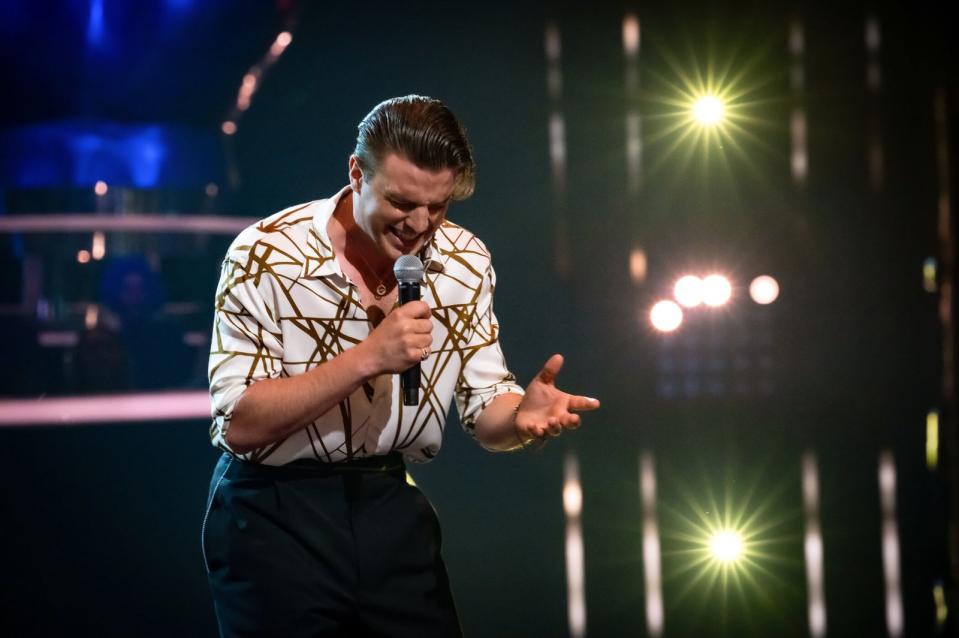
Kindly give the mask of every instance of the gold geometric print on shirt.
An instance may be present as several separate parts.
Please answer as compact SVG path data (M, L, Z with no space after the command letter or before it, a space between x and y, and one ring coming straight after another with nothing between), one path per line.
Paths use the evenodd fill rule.
M234 406L245 388L259 380L297 375L324 363L366 338L372 330L357 291L342 274L325 229L337 197L281 211L240 233L228 252L218 286L210 362L211 397L214 421L210 430L212 443L232 455L225 438ZM463 425L471 434L475 418L497 394L522 391L507 367L497 340L498 328L491 304L496 281L487 249L474 235L454 224L445 221L423 254L427 267L422 298L433 308L434 338L430 357L422 363L421 392L419 406L403 406L395 375L381 375L364 384L332 410L282 440L240 457L255 463L282 464L300 457L336 461L397 450L414 460L429 460L439 449L448 408L454 393Z

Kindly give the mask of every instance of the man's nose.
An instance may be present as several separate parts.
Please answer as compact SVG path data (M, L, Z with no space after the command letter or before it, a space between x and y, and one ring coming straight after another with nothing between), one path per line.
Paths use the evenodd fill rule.
M418 234L426 231L429 227L429 212L427 206L421 206L416 208L411 212L406 221L406 225L409 229Z

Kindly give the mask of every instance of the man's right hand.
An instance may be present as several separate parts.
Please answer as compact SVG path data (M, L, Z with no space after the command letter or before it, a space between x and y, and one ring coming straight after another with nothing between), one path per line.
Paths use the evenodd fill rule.
M432 344L432 332L431 309L425 302L417 300L409 302L395 309L370 333L369 337L360 344L367 352L367 356L371 357L375 374L398 373L405 371L425 358L423 352L428 352Z

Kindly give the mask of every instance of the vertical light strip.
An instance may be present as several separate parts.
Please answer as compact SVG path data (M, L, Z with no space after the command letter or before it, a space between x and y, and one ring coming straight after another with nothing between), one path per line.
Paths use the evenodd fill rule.
M933 594L936 611L936 628L940 633L948 617L948 604L946 600L944 589L942 581L934 583Z
M874 93L878 93L881 87L881 67L880 60L881 38L881 27L878 18L873 14L868 14L865 20L864 38L867 53L866 70L866 85L870 92Z
M643 520L642 535L646 601L646 622L648 635L654 638L662 637L664 625L664 616L662 592L661 563L661 553L656 511L656 483L654 459L651 453L645 452L640 455L640 486Z
M564 465L563 501L566 518L566 535L565 540L568 595L568 619L571 638L583 638L586 634L585 573L584 545L582 535L581 516L583 499L577 457L572 453L567 453Z
M94 260L102 260L106 254L106 247L105 234L101 231L97 231L93 233L91 245L91 255Z
M630 195L636 195L642 187L642 155L641 122L638 104L639 92L639 72L638 59L641 40L640 23L636 14L627 14L623 20L622 33L625 62L625 93L627 104L627 109L625 122L626 148L627 187Z
M872 188L877 191L882 189L884 175L884 153L882 141L878 97L881 87L881 65L880 61L881 31L880 22L874 14L868 14L865 20L864 37L867 56L865 76L866 85L870 98L868 120L868 169Z
M951 402L955 389L955 362L953 354L955 350L953 306L954 247L951 208L949 137L950 133L948 123L946 91L940 87L937 92L934 105L934 112L936 128L936 149L937 171L939 189L937 230L941 265L941 274L939 284L939 317L941 326L942 354L942 395L945 401ZM947 408L946 414L951 414Z
M932 410L927 413L926 424L926 454L927 466L930 471L934 471L938 468L939 452L939 414L937 410Z
M547 84L550 102L549 127L549 146L553 181L554 197L558 204L564 202L566 189L566 145L565 120L562 111L561 101L562 97L561 46L561 39L558 27L554 23L549 23L546 28L545 37L545 50L547 61Z
M796 106L793 110L791 115L790 128L792 145L791 160L791 167L793 178L797 184L801 184L805 183L808 173L807 133L806 118L803 107Z
M806 117L802 101L805 83L804 55L805 47L805 41L803 25L799 17L794 17L789 23L788 44L791 59L790 78L793 105L790 121L791 151L791 170L794 181L799 185L804 184L808 174L807 133Z
M951 186L953 169L949 141L951 137L947 89L941 83L936 92L934 107L938 193L938 248L940 265L938 311L940 327L939 335L941 344L941 385L940 445L944 458L959 459L959 423L957 419L956 388L956 330L954 308L955 277L956 273L955 252L956 241L952 199L953 191ZM950 506L951 513L948 529L948 547L959 547L959 527L956 523L959 507L959 464L951 462L943 466L946 482L951 487ZM949 571L953 584L959 579L959 566L953 560Z
M567 163L565 121L561 112L555 111L550 116L549 127L550 155L554 188L556 197L561 199L565 192L566 168Z
M890 638L897 638L903 635L904 618L901 585L899 538L896 515L896 470L893 454L888 450L883 450L879 457L879 481L882 521L882 552L885 587L885 602L887 633Z
M561 275L568 275L571 269L570 246L566 216L567 162L566 124L562 109L562 95L563 81L561 69L561 54L562 50L560 32L556 24L549 21L545 31L545 51L547 62L547 85L550 103L548 129L554 205L556 216L554 230L554 242L553 251L555 271Z
M808 597L808 621L811 638L823 638L826 634L826 611L824 589L824 563L823 542L820 524L820 503L818 469L816 457L812 451L806 451L802 458L802 488L805 516L804 551L807 577Z

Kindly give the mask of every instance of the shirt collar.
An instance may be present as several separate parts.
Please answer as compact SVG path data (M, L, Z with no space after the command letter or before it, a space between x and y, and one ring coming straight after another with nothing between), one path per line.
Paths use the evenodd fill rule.
M345 278L336 256L327 230L329 222L338 202L345 196L350 196L351 188L348 184L334 196L316 203L317 209L314 214L307 238L307 249L301 272L301 277L314 278L335 275ZM425 245L418 255L424 264L424 270L427 274L442 272L444 268L443 262L435 257L442 255L436 246L436 238L435 233L429 243Z

